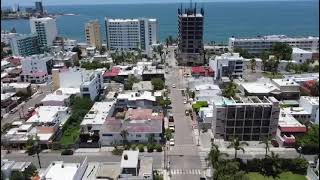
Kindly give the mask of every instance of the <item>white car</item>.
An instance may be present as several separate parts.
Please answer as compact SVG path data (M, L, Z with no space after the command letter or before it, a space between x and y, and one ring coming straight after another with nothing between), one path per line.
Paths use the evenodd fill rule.
M187 101L185 99L184 104L187 104Z
M174 89L176 87L174 83L172 86Z
M176 145L175 144L174 139L172 137L169 141L169 145L172 146Z
M175 127L174 126L170 126L169 129L172 131L170 132L175 132Z

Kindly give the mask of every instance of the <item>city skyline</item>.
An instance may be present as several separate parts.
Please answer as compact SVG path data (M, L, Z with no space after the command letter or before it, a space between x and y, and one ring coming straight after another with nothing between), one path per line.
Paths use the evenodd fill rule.
M74 5L75 2L77 6L78 5L88 5L109 4L140 4L161 3L189 3L189 1L183 0L93 0L89 2L85 0L77 0L79 1L71 0L69 1L57 0L53 2L48 0L42 0L43 4L47 6L62 5ZM202 3L213 2L261 2L270 1L268 2L277 1L288 1L293 2L297 1L298 2L300 0L197 0L192 2ZM18 4L21 6L34 6L34 1L30 1L26 2L25 0L13 0L11 1L1 1L1 6L10 7ZM313 0L302 0L305 1L315 1Z

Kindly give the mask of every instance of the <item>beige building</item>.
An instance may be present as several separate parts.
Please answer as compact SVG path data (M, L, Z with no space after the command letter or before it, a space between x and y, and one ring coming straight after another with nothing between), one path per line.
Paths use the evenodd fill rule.
M89 21L85 26L85 30L86 40L88 44L97 48L97 49L101 49L102 46L102 42L100 28L99 22L96 20L94 21Z

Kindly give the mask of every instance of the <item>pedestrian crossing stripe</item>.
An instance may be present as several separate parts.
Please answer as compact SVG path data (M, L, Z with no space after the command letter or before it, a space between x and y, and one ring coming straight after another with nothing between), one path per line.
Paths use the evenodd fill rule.
M202 174L202 170L200 169L171 169L170 172L172 175L186 174L195 175L200 175Z

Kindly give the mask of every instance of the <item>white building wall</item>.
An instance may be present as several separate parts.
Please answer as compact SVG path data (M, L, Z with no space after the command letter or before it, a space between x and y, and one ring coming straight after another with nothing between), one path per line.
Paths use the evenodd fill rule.
M295 62L300 64L312 59L312 53L311 51L307 51L297 48L293 48L292 55L292 60L295 61Z
M43 54L41 55L35 55L26 57L21 60L22 69L22 73L28 74L30 73L39 72L43 72L48 73L48 70L46 64L49 60L52 60L52 57L46 56Z
M58 33L57 27L56 24L56 20L52 18L47 17L45 18L32 18L30 19L30 23L31 33L34 34L41 34L41 31L45 32L45 38L46 46L52 46L53 44L53 40L57 37ZM39 21L39 25L38 23Z
M123 139L120 133L106 133L102 131L102 133L100 133L100 141L102 146L109 145L113 143L114 142L118 142L118 143L122 141ZM129 142L133 142L138 141L142 143L144 142L148 142L148 137L152 134L156 135L155 136L155 140L159 141L161 139L160 134L161 133L129 133L127 139ZM105 134L108 134L113 136L105 136Z
M304 110L311 114L311 120L314 122L318 121L319 123L319 104L313 104L307 99L312 97L301 97L299 101L299 106L304 108Z

